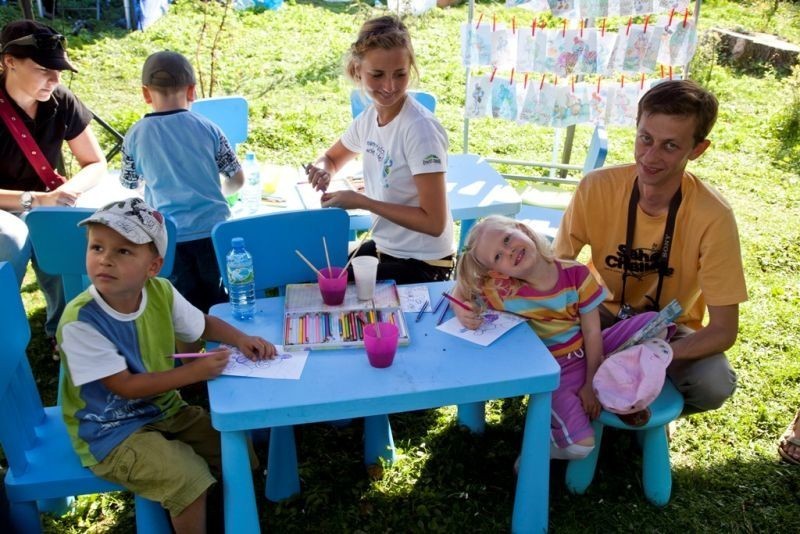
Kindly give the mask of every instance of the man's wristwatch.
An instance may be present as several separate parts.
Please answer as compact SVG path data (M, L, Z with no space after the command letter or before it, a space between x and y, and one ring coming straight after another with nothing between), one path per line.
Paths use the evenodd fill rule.
M31 210L33 201L33 196L30 191L26 191L21 194L20 199L20 204L23 211L26 212Z

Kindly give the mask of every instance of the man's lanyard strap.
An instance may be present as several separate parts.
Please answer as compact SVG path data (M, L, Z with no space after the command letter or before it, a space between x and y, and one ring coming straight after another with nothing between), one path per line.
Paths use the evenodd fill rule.
M669 260L674 234L677 212L682 200L682 195L680 187L671 198L657 267L658 281L655 300L648 296L644 297L653 302L656 311L659 310L659 303L665 276L670 276L675 270L669 267ZM632 248L636 222L638 203L640 199L640 193L638 187L638 176L634 181L629 202L626 235L626 244L623 262L623 272L621 305L625 306L625 292L627 277L633 274L632 265Z
M4 90L0 87L0 116L14 139L25 156L48 191L55 190L66 181L55 172L43 153L12 105Z

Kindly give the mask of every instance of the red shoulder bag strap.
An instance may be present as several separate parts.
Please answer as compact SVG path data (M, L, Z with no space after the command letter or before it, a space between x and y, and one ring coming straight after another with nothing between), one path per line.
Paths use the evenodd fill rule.
M63 178L55 172L49 162L42 153L38 145L11 104L4 90L0 88L0 116L25 156L48 191L54 190L66 182Z

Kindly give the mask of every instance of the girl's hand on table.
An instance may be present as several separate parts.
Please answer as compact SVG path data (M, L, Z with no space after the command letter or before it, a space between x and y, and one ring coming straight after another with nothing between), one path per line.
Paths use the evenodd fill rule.
M237 348L246 356L253 361L272 359L277 355L277 349L272 343L258 336L250 336L244 335L237 344Z
M466 310L460 306L456 305L451 305L450 307L461 324L467 329L474 330L478 328L483 322L483 317L475 311L474 303L461 301L471 308L470 310Z
M341 190L343 191L328 192L324 193L321 198L321 207L336 207L344 209L354 209L363 208L365 196L354 191L348 190Z

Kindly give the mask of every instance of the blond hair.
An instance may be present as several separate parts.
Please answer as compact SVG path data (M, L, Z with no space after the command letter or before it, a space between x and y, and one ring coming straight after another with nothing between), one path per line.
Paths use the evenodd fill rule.
M507 217L498 215L491 215L478 222L471 230L467 238L465 246L459 258L456 269L457 290L460 295L471 302L481 302L482 289L486 280L490 275L491 270L482 264L475 254L475 249L486 232L490 230L520 230L532 240L539 254L546 262L551 263L555 261L551 246L547 238L539 234L523 223ZM512 294L516 292L522 284L520 280L512 279Z
M359 83L358 67L368 52L375 49L390 50L396 48L404 48L408 54L409 63L412 74L412 79L416 80L419 76L410 35L406 26L397 16L387 15L368 20L364 23L359 31L356 41L351 45L346 62L345 70L348 77L355 82Z

